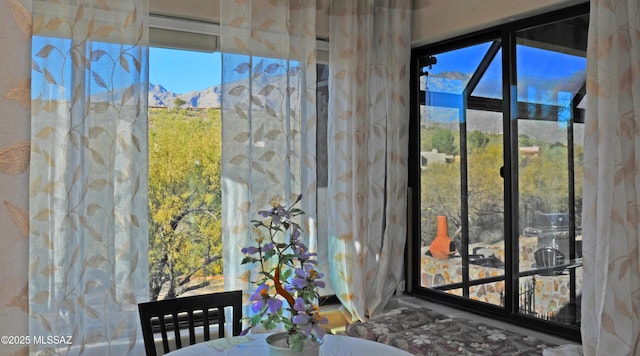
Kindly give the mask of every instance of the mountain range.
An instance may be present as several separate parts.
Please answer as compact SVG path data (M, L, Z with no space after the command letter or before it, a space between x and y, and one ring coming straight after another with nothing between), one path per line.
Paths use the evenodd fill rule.
M220 108L221 85L214 86L200 90L191 91L187 93L179 94L167 91L162 85L149 83L148 100L148 107L162 107L173 108L176 104L176 99L186 102L180 107L187 108Z

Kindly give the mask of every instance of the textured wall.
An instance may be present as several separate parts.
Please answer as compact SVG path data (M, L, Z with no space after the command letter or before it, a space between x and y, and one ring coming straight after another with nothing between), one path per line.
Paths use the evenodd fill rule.
M532 310L542 316L552 316L570 301L570 292L569 287L570 279L568 274L557 276L535 276L535 306ZM459 258L445 259L438 259L428 256L422 256L421 285L425 287L443 285L462 281L462 269ZM470 288L470 298L496 305L502 305L501 299L504 288L504 282L500 281ZM533 253L537 245L537 238L520 238L520 261L522 269L526 269L534 263ZM504 270L502 269L470 265L470 280L504 275ZM491 250L500 260L504 261L504 248L499 244L488 246L484 250ZM582 290L582 269L578 268L576 278L577 290ZM527 283L532 281L532 277L520 278L520 288L523 292ZM461 290L450 291L450 294L462 295ZM524 298L521 302L521 307L524 303Z
M585 0L456 0L442 1L438 0L413 0L412 32L412 47L428 44L491 27L496 25L534 15L586 2Z

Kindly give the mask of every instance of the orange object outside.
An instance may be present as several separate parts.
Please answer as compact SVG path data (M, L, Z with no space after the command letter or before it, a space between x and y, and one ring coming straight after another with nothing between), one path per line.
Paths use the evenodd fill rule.
M430 246L430 251L432 256L439 259L446 259L450 258L451 254L456 252L451 250L451 245L452 240L448 235L447 220L446 216L437 216L437 233L435 238L432 242Z

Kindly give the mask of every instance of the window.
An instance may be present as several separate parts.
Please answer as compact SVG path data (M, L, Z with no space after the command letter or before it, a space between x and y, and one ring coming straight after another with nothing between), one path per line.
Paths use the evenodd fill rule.
M221 227L221 207L220 162L222 151L220 101L221 53L215 51L215 38L204 23L154 17L152 23L160 27L150 30L151 47L149 57L149 215L150 300L221 291L224 290ZM318 195L326 194L326 137L328 78L328 63L318 63L318 77ZM318 220L326 219L326 211L318 208ZM318 241L318 249L327 248L327 241ZM326 296L333 294L329 287L319 291ZM328 276L328 267L325 263L322 271Z
M588 6L582 5L495 28L461 38L415 49L412 54L412 122L410 180L413 219L408 270L413 294L431 299L455 304L464 308L575 339L579 338L581 274L581 248L582 152L586 71L586 43L588 24Z
M222 266L220 162L222 149L221 145L220 84L220 54L173 49L150 48L149 129L149 217L150 299L155 300L196 293L223 291Z

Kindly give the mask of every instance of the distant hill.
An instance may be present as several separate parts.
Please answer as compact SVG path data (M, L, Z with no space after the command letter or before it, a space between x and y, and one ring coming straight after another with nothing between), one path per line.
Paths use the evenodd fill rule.
M148 102L149 107L165 107L172 108L176 105L174 103L177 97L186 103L181 107L188 108L220 108L220 101L221 89L220 85L214 86L201 90L192 91L184 94L179 94L167 91L162 85L149 83Z

